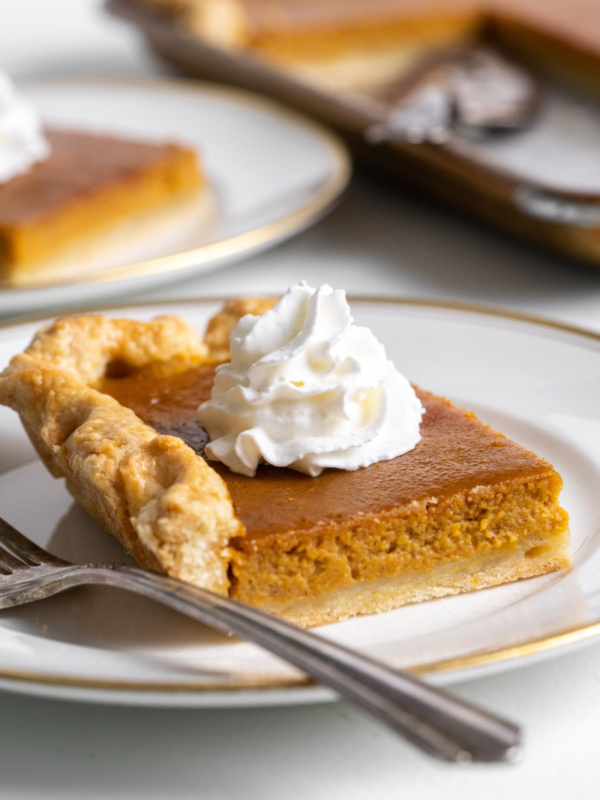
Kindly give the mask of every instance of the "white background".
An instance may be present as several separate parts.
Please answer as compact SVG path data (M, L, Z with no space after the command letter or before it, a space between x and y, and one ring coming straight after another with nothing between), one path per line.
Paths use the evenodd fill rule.
M206 798L210 800L325 798L462 798L597 798L600 784L600 643L583 648L454 687L458 693L524 724L527 740L524 760L516 766L454 768L434 763L344 703L316 706L234 710L150 710L54 701L0 693L0 797L4 800L48 798ZM313 284L328 282L351 293L446 298L523 310L600 330L600 273L535 251L464 222L369 176L357 175L342 203L319 225L266 254L161 292L161 298L282 290L302 278ZM7 0L0 4L0 65L18 78L70 75L162 75L167 71L148 54L133 29L107 16L93 0Z

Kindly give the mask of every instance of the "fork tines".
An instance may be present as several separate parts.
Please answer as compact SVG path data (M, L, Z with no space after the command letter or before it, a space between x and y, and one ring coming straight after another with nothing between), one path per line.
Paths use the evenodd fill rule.
M25 537L4 519L0 516L0 570L6 574L44 564L64 564L62 560L52 555Z

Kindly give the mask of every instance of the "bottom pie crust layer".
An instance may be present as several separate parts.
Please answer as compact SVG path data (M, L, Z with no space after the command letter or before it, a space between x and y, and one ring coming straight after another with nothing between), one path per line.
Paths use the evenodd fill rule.
M37 450L54 475L67 477L67 486L79 503L125 544L141 564L277 613L306 627L547 573L569 566L567 516L557 502L563 481L551 465L442 399L421 391L425 409L422 442L409 454L353 472L330 470L315 478L264 466L255 478L234 475L223 466L201 458L202 436L194 410L209 394L214 364L225 359L230 329L244 312L261 313L272 301L233 302L211 321L204 340L179 318L167 317L145 323L91 316L64 319L39 334L25 353L16 356L0 378L0 401L17 409ZM124 401L123 389L138 382L138 388Z

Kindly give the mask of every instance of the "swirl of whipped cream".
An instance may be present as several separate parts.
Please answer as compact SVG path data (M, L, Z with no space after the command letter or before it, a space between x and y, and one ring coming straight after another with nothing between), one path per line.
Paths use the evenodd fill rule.
M231 334L231 362L218 367L211 399L198 408L199 419L211 439L205 450L209 458L221 461L233 471L253 477L260 462L294 469L316 477L326 467L351 470L394 457L413 449L420 439L420 424L423 408L408 380L398 372L371 331L354 325L344 292L324 285L315 290L303 283L292 287L273 308L262 316L245 315Z
M33 106L19 95L13 83L5 73L0 72L0 183L5 182L20 174L28 171L34 163L47 157L50 151L49 145L42 133L41 123Z

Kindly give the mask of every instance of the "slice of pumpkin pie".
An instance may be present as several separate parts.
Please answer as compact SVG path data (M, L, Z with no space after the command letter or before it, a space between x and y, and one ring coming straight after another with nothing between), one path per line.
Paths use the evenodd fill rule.
M35 109L18 93L6 75L0 73L0 280L18 284L42 279L63 262L78 264L90 255L105 251L108 242L127 240L155 227L196 201L206 183L195 149L175 142L156 142L79 130L43 128Z
M396 371L371 333L353 324L343 293L298 285L277 302L261 299L230 301L210 322L203 338L180 317L167 316L144 322L92 315L62 319L38 333L31 345L0 375L0 402L15 408L47 468L65 481L73 496L147 568L164 572L310 626L544 574L569 566L567 515L558 502L562 478L550 464L444 399L412 386Z

